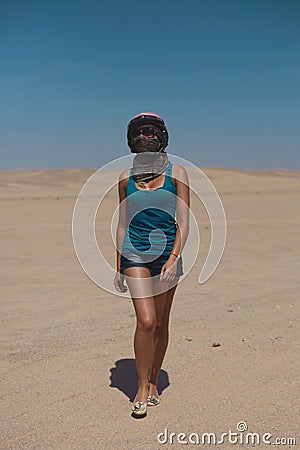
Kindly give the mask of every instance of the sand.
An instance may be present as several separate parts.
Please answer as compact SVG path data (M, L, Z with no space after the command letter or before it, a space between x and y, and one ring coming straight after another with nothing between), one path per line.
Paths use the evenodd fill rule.
M225 208L228 226L227 244L221 263L213 276L203 285L198 285L198 277L210 243L209 221L203 207L193 195L192 206L200 226L202 243L199 257L193 269L178 287L172 308L170 328L170 342L160 376L161 405L149 408L146 419L137 420L131 417L130 408L136 389L136 377L133 344L135 317L130 299L114 295L100 288L87 277L77 260L72 243L71 224L73 208L81 187L94 170L24 170L0 172L1 304L1 398L0 449L49 449L64 450L194 448L194 444L184 445L177 442L178 433L186 433L188 439L191 433L215 433L217 437L230 430L235 431L238 422L245 421L249 432L272 434L271 443L277 438L295 437L299 445L285 445L284 448L300 448L298 404L299 398L299 328L300 172L283 170L266 171L203 169L216 186ZM104 238L109 229L111 212L117 203L117 192L114 187L103 206L105 212L97 220L97 229L103 250L113 265L115 259L111 240ZM158 443L157 436L160 432L175 433L173 445ZM250 448L254 445L232 444L228 441L213 448ZM117 170L107 176L117 179ZM261 442L259 448L272 448Z

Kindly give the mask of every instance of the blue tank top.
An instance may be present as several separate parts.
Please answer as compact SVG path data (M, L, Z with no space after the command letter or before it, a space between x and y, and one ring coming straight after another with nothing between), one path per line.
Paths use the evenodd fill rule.
M149 255L153 256L165 255L169 255L172 250L175 238L177 225L175 217L176 205L176 187L172 180L172 165L170 162L165 172L165 177L163 186L159 188L151 190L146 190L138 189L135 184L131 168L126 191L126 199L129 225L126 229L125 235L122 244L122 255L129 257L134 253L143 256Z

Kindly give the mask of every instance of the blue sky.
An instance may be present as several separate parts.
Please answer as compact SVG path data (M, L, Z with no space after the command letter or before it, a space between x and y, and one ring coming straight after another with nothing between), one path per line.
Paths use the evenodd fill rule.
M130 153L126 143L126 126L131 117L140 111L155 111L165 119L170 133L168 152L185 158L201 167L266 168L300 169L300 2L295 0L185 0L122 1L60 0L29 1L1 0L0 5L0 169L29 168L59 168L70 167L97 168L114 159Z

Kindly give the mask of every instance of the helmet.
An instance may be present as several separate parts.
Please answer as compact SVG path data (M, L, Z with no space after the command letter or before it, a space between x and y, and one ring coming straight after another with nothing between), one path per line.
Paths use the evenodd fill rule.
M134 143L134 139L133 138L136 134L137 130L141 127L147 125L152 125L157 131L157 136L160 142L159 148L158 152L163 152L166 147L167 147L168 143L168 132L164 120L158 115L152 112L144 112L138 114L131 119L128 125L127 130L127 139L128 145L133 153L135 152Z

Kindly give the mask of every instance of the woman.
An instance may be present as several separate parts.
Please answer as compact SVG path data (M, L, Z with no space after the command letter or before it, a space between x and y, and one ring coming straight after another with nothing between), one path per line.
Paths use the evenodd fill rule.
M117 271L114 282L115 288L120 292L125 292L128 288L123 284L125 279L131 295L137 319L134 340L134 347L138 377L138 389L132 408L133 416L146 416L148 406L157 406L160 401L157 390L158 375L167 349L169 334L169 319L171 307L179 278L183 273L181 253L187 239L189 227L189 208L190 204L188 179L186 171L182 166L170 163L165 149L168 144L168 131L162 118L154 113L140 113L130 121L127 130L128 145L135 156L132 168L124 171L119 178L119 220L116 239L117 245Z

